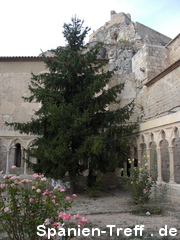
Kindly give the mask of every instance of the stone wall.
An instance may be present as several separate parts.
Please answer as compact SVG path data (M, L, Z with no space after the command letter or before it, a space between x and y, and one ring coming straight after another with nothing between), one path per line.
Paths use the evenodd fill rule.
M152 85L148 87L144 86L141 90L137 96L136 101L136 103L142 107L141 114L142 115L142 119L141 120L145 121L169 114L173 111L177 111L180 110L180 100L179 96L180 88L180 83L179 79L180 75L180 68L176 68L176 69L165 76Z
M169 63L171 64L178 60L179 58L180 60L180 53L179 55L180 49L180 34L179 34L168 44L167 44L166 48L168 49L169 55Z
M145 39L144 43L147 43L155 45L164 46L168 43L170 42L171 38L168 37L148 27L138 22L134 22L135 30L142 39Z
M1 138L0 140L0 171L2 171L2 169L5 173L6 167L6 158L7 148L6 150L5 145L4 147Z
M25 97L29 95L28 85L31 79L31 73L38 73L42 72L44 68L44 63L43 65L41 58L40 61L27 61L27 59L24 60L23 58L19 59L14 58L10 58L0 62L0 90L1 88L0 95L0 130L2 131L11 130L11 128L4 125L4 121L11 122L24 122L30 120L30 119L34 112L34 110L37 110L39 106L39 103L31 102L33 103L24 102L21 96Z
M165 69L169 65L168 54L166 47L149 44L146 44L133 56L132 61L132 70L135 74L135 79L137 88L142 88L145 82L152 78Z
M120 105L117 105L119 106L113 105L109 106L110 109L114 109L118 107L122 107L128 104L134 100L136 96L135 85L135 77L133 73L129 74L117 74L113 76L112 80L109 84L109 88L110 87L123 83L124 83L124 88L119 94L119 96L118 96L121 101Z

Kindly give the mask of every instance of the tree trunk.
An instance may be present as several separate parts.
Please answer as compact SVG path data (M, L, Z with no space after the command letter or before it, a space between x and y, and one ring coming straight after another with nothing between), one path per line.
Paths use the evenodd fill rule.
M70 189L70 193L73 194L75 193L75 180L71 180Z

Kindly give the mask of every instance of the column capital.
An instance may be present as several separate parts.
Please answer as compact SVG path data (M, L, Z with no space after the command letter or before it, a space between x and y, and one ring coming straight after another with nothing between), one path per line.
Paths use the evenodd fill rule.
M137 149L138 152L142 152L142 149Z
M173 152L175 147L173 146L168 146L168 148L169 152Z

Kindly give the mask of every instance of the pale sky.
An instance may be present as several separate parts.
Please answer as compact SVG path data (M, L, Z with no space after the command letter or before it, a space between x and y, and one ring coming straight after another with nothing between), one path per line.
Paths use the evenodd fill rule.
M131 14L131 18L133 22L139 22L163 34L172 38L176 37L180 31L180 0L88 0L90 1L84 0L0 0L0 27L1 31L0 40L0 56L38 56L41 52L56 48L56 47L65 45L65 41L62 32L64 23L70 23L73 16L77 15L79 18L84 20L84 26L87 26L91 28L89 34L94 30L96 30L110 20L110 11L113 10L117 13L122 12Z

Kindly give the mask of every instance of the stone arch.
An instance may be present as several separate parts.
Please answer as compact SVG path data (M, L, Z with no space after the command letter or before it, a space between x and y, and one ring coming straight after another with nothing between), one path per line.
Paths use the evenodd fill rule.
M138 158L138 150L137 152L138 148L138 140L136 136L133 136L132 140L131 138L130 149L130 158L135 160L135 164L136 166L136 162Z
M161 153L162 169L162 178L164 182L169 182L170 178L170 160L168 146L169 148L169 143L167 139L163 139L160 144L161 149Z
M28 149L35 143L37 139L35 138L34 138L29 141L28 142L26 146L26 149Z
M130 141L129 146L130 144L130 158L135 158L137 156L137 152L138 140L136 136L133 136Z
M158 142L157 143L158 147L162 147L161 146L162 141L166 139L166 135L164 129L161 129L158 136Z
M12 140L9 144L8 148L9 150L15 146L15 145L19 143L22 147L23 149L25 145L23 140L20 138L16 138Z
M179 129L175 126L172 130L170 140L170 146L174 146L174 142L176 138L177 139L179 136Z
M157 180L158 173L157 164L157 145L155 141L152 139L150 139L154 141L149 142L150 152L150 157L149 166L152 177Z
M37 160L38 159L34 158L31 157L27 155L29 154L26 154L26 164L27 162L26 169L26 173L29 174L33 174L33 170L30 165L32 163L33 164L37 164ZM35 143L37 139L31 139L27 144L26 148L27 150L31 148L31 146Z
M140 134L138 144L138 148L140 149L142 144L145 142L145 138L143 134Z
M11 174L12 172L13 174L14 170L10 168L14 165L18 168L16 168L16 173L21 174L23 173L24 169L24 164L23 160L24 156L24 151L23 151L25 143L24 143L23 139L19 138L14 138L13 140L9 142L8 146L9 154L9 160L8 167Z
M145 134L141 134L139 138L138 151L138 161L140 161L144 158L142 157L147 155L147 150L146 152L147 146L147 144L145 140L147 138L143 135Z
M160 147L161 151L161 158L158 160L161 161L161 165L162 179L165 182L169 182L170 178L170 170L169 155L168 146L169 148L169 143L167 139L166 138L166 133L163 128L162 130L161 128L158 138L158 146Z
M153 142L155 142L154 138L154 134L155 133L151 132L150 131L149 136L147 144L147 147L150 148L151 148L152 141Z

